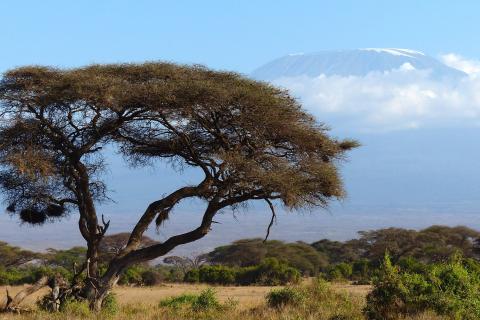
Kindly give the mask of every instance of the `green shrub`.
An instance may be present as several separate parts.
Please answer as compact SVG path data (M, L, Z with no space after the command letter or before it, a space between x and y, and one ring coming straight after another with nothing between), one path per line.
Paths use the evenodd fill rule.
M266 296L267 307L272 308L275 313L269 317L265 317L265 319L333 319L364 320L361 310L363 303L362 298L355 295L350 295L346 293L331 289L330 284L318 277L317 279L306 285L300 285L292 286L281 289L274 290Z
M131 267L130 267L124 272L120 278L118 283L122 285L143 285L142 273L146 270L143 266L135 265Z
M201 291L199 295L191 294L183 294L179 296L173 297L168 298L160 301L159 306L169 308L176 310L183 308L187 308L194 312L203 312L215 310L220 310L230 308L236 305L234 301L229 300L226 304L221 304L218 299L215 291L210 288Z
M196 283L200 282L199 269L192 269L185 273L184 280L186 282L192 283Z
M153 269L149 269L144 271L141 273L142 284L148 286L152 286L157 285L163 282L164 278L164 276L159 272Z
M30 284L35 282L43 276L52 276L56 274L60 274L66 279L71 279L72 275L70 271L62 267L33 266L25 267L16 267L6 268L0 265L0 285L15 285Z
M428 272L428 266L425 264L420 262L414 258L412 257L404 257L399 260L397 264L402 272L417 273L424 274Z
M257 273L255 283L265 285L283 285L291 283L298 283L301 277L300 272L296 269L287 265L286 263L283 263L274 258L267 258L258 266L256 271Z
M281 285L298 283L301 277L300 272L294 268L291 267L286 264L279 261L275 258L267 258L257 266L243 268L238 271L236 280L237 284L244 285L254 284L263 285Z
M353 281L354 280L355 280L359 282L365 282L369 283L370 282L371 274L371 270L370 261L366 259L361 259L353 262L351 266L352 272L351 276Z
M221 306L217 298L216 293L213 289L209 288L204 290L200 293L200 294L192 303L192 309L195 311L204 311L214 309L219 309Z
M184 281L192 283L197 283L199 282L213 284L229 285L233 284L244 285L256 284L261 285L283 285L291 283L297 283L301 276L299 271L274 258L267 258L256 266L245 267L241 268L216 265L212 266L206 265L197 269L193 269L187 272L184 277Z
M353 269L352 265L344 262L338 264L330 266L326 269L326 279L330 280L331 281L343 281L348 280L352 278L353 270Z
M384 260L379 275L374 281L374 288L367 296L367 304L364 310L366 317L373 320L383 320L398 319L403 315L414 314L423 311L420 301L413 303L416 297L411 296L407 282L415 287L425 289L423 285L421 277L402 276L398 267L393 265L388 254L385 254ZM423 292L419 293L419 297L423 296Z
M479 275L470 271L463 265L461 259L444 264L438 264L433 266L430 276L430 281L435 284L431 300L431 304L436 312L441 315L445 315L455 319L462 319L467 320L480 319L480 296L479 298L480 286Z
M230 267L224 266L202 266L199 270L199 281L203 283L217 284L226 285L235 284L236 274L236 270Z
M102 313L105 315L109 316L113 316L118 313L119 309L118 300L117 302L116 295L113 293L109 293L104 299L102 303Z
M267 303L268 306L274 308L280 308L286 306L297 306L305 301L305 296L303 292L298 288L290 287L285 288L273 290L268 293L266 297Z
M184 272L178 269L174 268L172 268L168 273L166 279L167 281L172 282L181 282L184 278Z
M160 301L159 304L160 307L166 307L176 309L180 308L182 306L187 305L191 305L196 301L197 297L196 295L190 294L183 294L175 297L171 297Z
M25 276L25 274L16 268L5 268L2 266L0 266L0 285L16 285L21 284L22 280Z
M440 263L420 268L421 273L407 272L401 272L399 267L392 264L388 255L386 255L380 274L374 281L374 289L367 296L367 302L364 312L368 319L397 319L402 316L414 315L428 311L433 311L440 315L446 316L453 319L462 319L467 320L480 319L480 298L478 294L480 287L479 274L473 271L474 267L470 265L470 271L465 265L464 260L458 257L447 263ZM414 270L419 270L415 266Z

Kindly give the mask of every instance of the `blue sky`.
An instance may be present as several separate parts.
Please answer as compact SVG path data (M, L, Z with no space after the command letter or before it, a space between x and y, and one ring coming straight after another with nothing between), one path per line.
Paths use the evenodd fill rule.
M189 63L202 63L214 68L227 69L248 73L269 60L293 52L309 52L327 49L343 49L363 47L394 47L418 49L435 56L444 53L454 52L468 58L480 58L479 25L480 1L442 1L438 0L420 1L353 1L284 1L280 0L244 1L120 1L66 1L6 0L0 2L0 19L2 26L0 33L0 72L24 64L44 64L60 66L75 66L98 62L127 62L149 60L166 60Z
M314 52L322 50L385 47L417 49L465 71L470 75L459 83L450 84L428 78L420 71L399 70L384 74L373 74L362 77L321 77L313 79L285 79L278 84L291 88L309 110L322 119L337 119L332 128L353 127L346 120L353 118L352 123L366 125L382 134L360 135L360 127L352 136L359 139L363 145L343 168L348 194L347 201L331 211L336 214L313 216L306 222L281 219L272 236L280 239L312 241L324 237L343 239L354 236L356 230L385 226L422 227L435 223L451 224L471 224L479 206L480 188L478 184L480 148L476 148L480 115L480 0L408 0L396 1L378 0L324 1L290 0L222 1L198 0L194 1L98 0L94 1L2 0L0 6L0 72L19 66L33 64L73 67L92 63L137 62L148 60L164 60L185 63L200 63L216 69L227 69L247 74L268 61L290 53ZM176 186L191 182L196 176L187 171L181 177L165 167L142 171L127 170L118 157L111 159L112 168L106 180L115 192L111 196L119 202L106 204L101 208L108 216L116 215L112 227L115 232L128 230L132 220L149 203ZM29 238L23 238L15 219L0 214L0 225L6 233L2 239L28 246L48 247L62 243L65 247L80 243L74 218L66 222L74 229L64 232L44 232L40 229L29 230ZM211 243L219 244L243 237L263 236L269 214L252 219L240 218L240 222L250 222L241 227L230 217L225 217L226 232L215 233L219 238ZM195 221L195 212L188 211L198 205L187 204L179 210L179 229ZM417 129L412 123L424 124L432 131ZM456 127L450 131L445 129L445 123ZM69 240L73 233L78 235L76 242ZM292 232L284 232L295 225L299 227ZM459 131L468 122L472 127ZM232 230L251 233L236 234ZM122 214L125 221L117 222Z

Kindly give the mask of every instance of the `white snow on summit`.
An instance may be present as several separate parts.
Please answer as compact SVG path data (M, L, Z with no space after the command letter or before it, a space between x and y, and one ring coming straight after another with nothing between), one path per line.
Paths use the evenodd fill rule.
M365 48L360 50L370 51L374 51L380 53L388 53L394 55L404 56L411 57L415 58L415 55L420 55L424 56L426 55L422 52L418 51L409 49L391 48Z
M389 72L395 70L422 70L429 74L431 78L441 79L451 79L456 80L467 75L465 72L450 67L434 58L416 50L395 48L365 48L367 49L322 51L318 52L299 54L292 54L278 58L256 69L252 74L254 78L268 81L280 78L304 76L311 77L317 77L322 75L329 76L335 75L340 76L364 76L373 72Z

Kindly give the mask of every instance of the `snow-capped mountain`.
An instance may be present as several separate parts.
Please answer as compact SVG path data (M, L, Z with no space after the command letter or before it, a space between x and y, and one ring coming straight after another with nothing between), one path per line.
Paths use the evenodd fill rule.
M385 72L397 69L416 70L429 70L432 77L439 78L457 78L465 76L466 74L456 69L449 67L432 57L418 51L408 49L386 48L365 48L367 49L324 51L314 53L302 54L304 53L291 54L272 61L256 69L252 74L253 78L264 80L270 80L277 79L281 77L292 77L304 75L314 77L324 74L328 76L334 75L345 76L353 75L358 76L363 76L371 72Z
M478 141L480 130L480 98L477 91L480 86L480 76L472 76L449 66L421 52L407 49L377 48L351 50L327 51L305 54L293 54L279 58L256 69L250 76L289 90L310 113L333 128L332 134L342 137L352 137L359 140L363 146L350 153L350 160L342 170L349 196L339 211L345 210L360 211L362 207L372 210L381 204L388 225L397 220L401 221L407 212L417 212L419 221L423 217L426 225L434 223L454 224L471 214L478 213L480 188L478 181L480 174ZM452 221L442 220L437 217L441 212L450 214ZM396 219L389 220L394 215Z

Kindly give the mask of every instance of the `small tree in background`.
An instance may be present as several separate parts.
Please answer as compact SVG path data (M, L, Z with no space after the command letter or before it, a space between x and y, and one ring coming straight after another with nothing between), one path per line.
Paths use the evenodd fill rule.
M253 200L266 201L274 214L274 202L279 202L291 209L328 205L330 199L345 196L337 169L338 161L344 158L345 152L357 146L356 142L349 140L339 141L328 136L326 127L318 123L285 91L264 83L251 80L233 73L212 71L198 66L182 66L165 63L141 64L95 65L77 69L63 70L45 67L23 67L5 73L0 85L1 120L0 137L0 184L10 212L19 215L21 220L33 224L40 224L63 217L66 213L77 214L79 230L87 244L86 282L81 294L90 301L91 309L100 309L103 301L127 267L165 255L177 246L198 240L209 232L215 215L220 211ZM203 179L196 184L184 186L149 204L130 233L128 243L112 257L105 272L99 270L99 248L110 224L96 211L96 204L108 199L103 178L107 164L102 152L109 145L117 148L129 163L138 166L153 164L155 159L164 159L175 165L195 167L203 173ZM199 212L201 223L191 231L173 236L161 243L141 246L143 234L152 223L161 226L178 203L187 198L199 198L205 202L205 208Z

